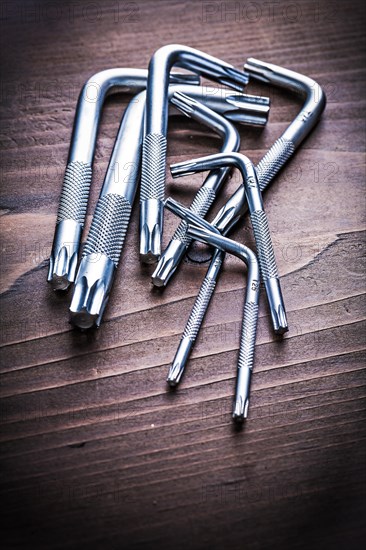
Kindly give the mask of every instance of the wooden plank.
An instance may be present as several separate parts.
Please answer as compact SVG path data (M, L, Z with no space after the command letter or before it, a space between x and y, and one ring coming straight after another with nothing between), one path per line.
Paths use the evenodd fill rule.
M1 482L5 548L69 549L220 548L259 550L263 548L359 548L366 535L362 519L365 500L365 304L364 91L366 82L364 48L365 7L360 0L348 2L207 2L152 0L63 3L16 0L0 5L2 47L1 126L1 258ZM262 291L249 420L241 431L230 420L246 273L240 260L228 257L181 387L175 392L168 389L164 379L209 261L211 251L196 244L167 290L153 291L149 282L150 269L138 263L138 204L134 208L127 240L103 324L98 331L82 334L67 324L70 295L56 296L46 284L47 263L78 93L85 79L100 70L114 66L146 67L152 52L162 45L171 42L187 44L224 59L240 68L249 55L285 66L316 78L326 91L328 103L320 123L264 196L291 328L282 340L272 334L266 297ZM276 89L251 82L247 92L269 95L273 105L266 129L240 128L241 148L256 164L297 114L302 101ZM168 164L217 151L221 141L200 125L175 115L169 125ZM131 95L122 93L107 100L99 132L87 226L90 222L121 117ZM167 174L167 192L188 206L204 175L175 180ZM210 214L211 218L242 181L235 170ZM239 241L255 245L248 218L232 235ZM177 226L177 218L167 213L164 244Z

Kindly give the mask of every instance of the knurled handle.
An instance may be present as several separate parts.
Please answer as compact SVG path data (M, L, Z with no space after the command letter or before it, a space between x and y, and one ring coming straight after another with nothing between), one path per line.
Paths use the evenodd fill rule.
M205 277L201 286L183 333L182 338L183 339L188 337L193 343L196 339L213 293L216 285L216 281L212 279Z
M167 381L172 386L176 386L179 382L185 369L191 350L193 347L207 310L215 288L216 283L216 279L213 275L217 269L218 271L224 260L225 254L219 251L211 261L207 276L204 279L201 286L188 320L182 336L172 364L169 370Z
M234 405L233 418L238 421L243 421L248 415L249 400L251 377L253 367L258 314L258 305L253 302L245 303L244 310L238 361L236 389Z
M87 208L90 187L92 176L92 169L90 164L77 161L73 161L67 165L65 172L59 205L56 223L66 220L73 220L77 222L83 227L85 220Z
M279 137L258 164L256 168L257 175L260 188L262 192L267 187L287 161L293 154L295 150L294 144L289 140Z
M165 190L166 155L167 149L167 141L165 136L161 134L147 134L143 140L142 155L141 185L140 192L140 201L143 201L151 199L164 200Z
M82 256L84 257L90 254L103 254L112 260L117 268L127 231L131 213L131 205L127 199L121 195L109 193L99 198L95 211L89 233L84 248Z
M262 276L264 281L270 278L278 278L278 273L277 266L275 258L274 251L269 229L267 217L263 210L257 210L250 214L258 255L258 259Z
M238 368L245 368L252 369L254 360L254 354L258 316L258 305L254 303L250 302L244 305L243 319L239 351Z
M191 211L203 218L207 213L216 198L216 194L213 189L209 188L201 187L196 194L192 203L189 209ZM171 240L178 240L187 247L192 242L192 238L187 236L186 234L188 226L187 222L182 221L176 230Z

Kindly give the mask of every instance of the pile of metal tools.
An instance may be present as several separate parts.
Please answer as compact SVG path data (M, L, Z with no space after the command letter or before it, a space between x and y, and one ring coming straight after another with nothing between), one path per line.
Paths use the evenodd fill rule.
M240 421L248 416L250 380L253 366L258 313L258 300L261 280L266 291L274 333L282 334L289 329L269 227L261 195L317 122L325 107L326 99L321 87L312 79L287 69L250 58L241 71L219 59L183 45L168 45L157 50L151 58L148 70L120 68L109 69L92 76L82 88L77 105L71 142L58 211L48 274L48 279L54 290L66 290L73 284L73 293L70 308L70 323L84 330L100 325L109 296L130 221L132 207L140 182L140 260L144 263L157 263L152 279L153 286L166 287L185 255L193 239L215 247L212 258L185 328L167 378L171 387L179 384L212 296L226 253L234 254L246 264L247 281L237 371L237 380L233 419ZM173 177L210 170L188 209L165 195L168 117L171 107L201 123L222 137L221 153L170 165ZM303 99L303 105L299 113L256 166L240 152L239 135L233 123L262 126L267 123L271 101L266 97L242 94L250 79L293 92ZM138 94L129 102L122 119L89 231L78 263L82 234L86 216L97 133L103 105L107 95L122 91ZM240 170L243 182L210 223L203 220L219 193L233 166ZM248 209L256 245L256 253L226 236L242 218ZM164 206L182 219L166 249L161 253ZM219 82L220 88L200 87L200 76ZM173 65L192 72L171 72Z

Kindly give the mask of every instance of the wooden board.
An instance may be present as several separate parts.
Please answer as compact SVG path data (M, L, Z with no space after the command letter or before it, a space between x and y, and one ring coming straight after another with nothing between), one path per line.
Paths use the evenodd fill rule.
M365 10L362 2L223 2L163 1L50 2L16 1L2 3L1 175L2 405L2 498L5 548L72 549L208 548L257 549L359 548L364 535L365 384L364 149L365 60L364 47ZM177 392L169 392L164 379L208 264L196 261L208 256L205 249L195 249L165 292L152 290L149 280L151 269L138 265L138 209L135 205L124 253L102 327L94 333L80 333L67 324L70 295L56 296L46 282L47 264L79 87L90 75L115 65L146 68L151 54L162 45L175 42L198 48L240 67L249 55L313 76L324 88L329 100L322 120L266 194L265 203L273 237L291 329L282 341L272 335L266 298L262 294L249 419L242 431L233 428L231 413L245 280L241 262L228 258L185 377ZM291 95L250 83L248 92L271 95L272 107L269 123L263 131L241 127L242 149L256 163L295 116L301 103ZM168 163L218 151L219 139L189 120L175 117L170 122ZM123 110L131 97L122 94L107 101L98 138L88 222L93 212ZM169 174L167 192L188 205L203 176L173 182ZM254 244L248 218L232 235L239 241ZM235 171L213 213L237 187L241 179ZM169 213L166 218L165 245L178 222Z

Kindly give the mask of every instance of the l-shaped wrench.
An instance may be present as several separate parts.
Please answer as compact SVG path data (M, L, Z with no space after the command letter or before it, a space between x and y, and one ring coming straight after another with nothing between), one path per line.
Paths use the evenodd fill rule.
M217 58L210 56L203 52L183 45L174 44L164 46L155 52L150 61L147 88L146 121L146 135L143 142L141 180L140 207L140 260L145 263L156 263L161 255L161 241L163 229L163 203L165 191L167 142L166 138L167 128L167 112L168 100L167 96L170 70L175 64L212 79L239 91L243 89L248 82L248 76L243 72L236 69L231 65Z
M258 305L260 285L259 278L259 265L255 254L249 248L230 239L224 238L216 228L191 211L183 207L179 203L168 198L165 202L165 206L177 215L181 217L189 224L187 231L192 238L213 246L223 251L231 253L241 259L247 265L247 283L245 295L243 316L237 368L237 380L233 414L233 419L237 421L243 421L248 416L250 384L254 361L255 342L258 318ZM170 369L167 380L171 386L176 385L178 381L175 373Z
M171 172L174 177L207 170L225 166L235 166L240 169L243 179L246 199L249 207L251 221L256 244L262 279L264 283L269 304L274 331L280 335L288 330L287 319L272 242L267 219L264 209L256 171L251 161L241 153L221 153L171 165Z

